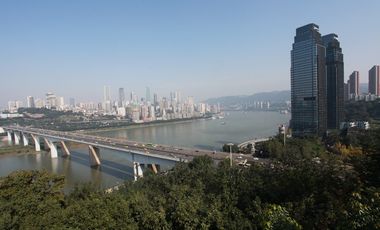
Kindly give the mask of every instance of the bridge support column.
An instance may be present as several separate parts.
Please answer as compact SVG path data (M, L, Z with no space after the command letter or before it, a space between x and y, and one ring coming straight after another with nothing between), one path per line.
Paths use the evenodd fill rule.
M136 162L133 162L134 176L134 180L136 181L139 179L137 178L141 178L143 177L143 173L140 163Z
M35 151L37 151L37 152L41 150L40 143L40 138L37 136L33 134L31 134L33 141L34 139Z
M66 145L64 141L60 141L62 146L63 152L63 156L65 157L70 156L70 152Z
M12 135L11 131L7 131L8 143L11 144L12 144Z
M45 141L48 145L50 149L51 158L56 158L58 157L57 144L53 142L53 141L46 138L45 137Z
M23 141L23 145L26 146L30 143L29 142L28 138L25 133L21 133L21 134Z
M146 165L149 167L147 168L149 168L156 174L159 172L160 166L161 165L151 164Z
M45 151L50 150L50 144L47 138L44 138L44 150L47 150Z
M14 132L15 145L19 145L20 143L20 134L18 132Z
M91 145L89 145L89 151L90 165L93 166L97 166L101 165L100 158L100 149L97 147L95 147Z

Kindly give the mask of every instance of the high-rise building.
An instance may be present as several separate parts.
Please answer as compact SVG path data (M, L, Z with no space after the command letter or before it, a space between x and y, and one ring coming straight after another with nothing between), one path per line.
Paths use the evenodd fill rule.
M319 31L319 26L312 23L296 29L296 35L292 46L291 57L291 102L292 106L291 125L294 136L300 136L312 134L321 134L325 132L327 128L326 90L325 53L325 49Z
M38 98L35 100L35 104L36 108L41 108L45 107L45 103L43 99Z
M374 65L369 71L369 79L368 88L368 92L373 95L380 96L380 66L378 65Z
M11 113L17 112L17 108L18 109L16 105L16 102L14 101L8 101L8 111Z
M349 91L350 99L355 98L359 95L359 72L357 71L353 71L353 72L349 77L349 83L348 81L349 87Z
M69 104L71 108L75 108L76 107L75 103L75 99L74 98L70 98L69 100Z
M175 94L175 99L177 103L181 103L181 93L178 91L176 91Z
M172 107L175 103L175 92L170 92L170 104Z
M125 95L124 88L119 88L119 94L118 107L123 107L125 102Z
M157 106L158 104L158 97L156 93L155 92L153 96L154 98L154 106Z
M323 42L326 49L326 72L327 102L327 129L340 129L340 122L342 122L344 118L344 66L342 48L340 47L340 43L336 34L329 34L322 37Z
M34 97L32 96L27 96L27 107L30 108L35 108L35 104Z
M56 107L56 95L53 93L50 92L46 93L46 107L50 109L54 107Z
M138 98L136 94L132 91L130 94L130 102L133 104L137 104L138 102Z
M103 97L103 109L106 114L108 114L112 112L112 107L110 91L110 86L104 86Z
M104 102L111 101L110 90L110 86L104 86L103 99Z
M56 100L56 107L61 110L64 108L64 98L62 97L57 97Z
M150 89L149 87L146 87L146 102L149 104L151 102L151 98Z

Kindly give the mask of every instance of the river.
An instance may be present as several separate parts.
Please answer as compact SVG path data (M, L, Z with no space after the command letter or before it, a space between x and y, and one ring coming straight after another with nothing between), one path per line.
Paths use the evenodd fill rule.
M184 122L155 124L147 126L137 127L129 127L122 129L93 132L94 135L123 138L137 141L177 146L190 147L213 150L220 150L224 143L240 143L251 139L271 136L276 134L278 125L288 123L290 116L274 112L230 112L225 115L224 119L193 120ZM70 190L78 183L90 182L102 188L108 188L124 181L133 179L132 158L130 154L106 150L101 149L101 157L102 165L97 168L90 167L88 157L88 150L84 147L77 147L70 150L72 153L70 158L64 158L59 156L57 159L51 159L48 153L44 152L33 154L13 154L0 156L0 176L5 176L15 170L26 169L26 170L37 169L44 169L50 172L66 176L66 191ZM163 170L173 167L174 163L169 161L161 161L160 164Z

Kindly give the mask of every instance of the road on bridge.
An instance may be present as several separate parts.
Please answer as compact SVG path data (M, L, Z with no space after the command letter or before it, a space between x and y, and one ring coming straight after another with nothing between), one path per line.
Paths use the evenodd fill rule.
M60 140L65 140L78 143L90 144L90 145L127 152L132 152L146 156L150 156L154 157L165 156L165 158L171 158L177 161L188 161L193 159L193 157L206 155L215 160L220 161L230 157L230 154L225 152L196 149L171 146L138 142L125 139L96 136L75 132L67 132L41 129L29 127L13 126L9 126L7 127L2 127L6 130L12 130L27 133L31 133L42 136L46 136ZM238 162L236 163L258 160L251 155L232 153L233 161Z

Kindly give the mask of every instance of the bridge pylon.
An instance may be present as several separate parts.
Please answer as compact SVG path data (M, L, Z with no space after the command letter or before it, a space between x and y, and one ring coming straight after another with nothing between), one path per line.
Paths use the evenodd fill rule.
M89 146L89 151L90 165L93 166L97 166L101 165L100 158L100 149L97 147L90 145Z
M65 142L64 141L60 141L63 151L63 156L66 157L71 155L69 150L68 147L67 147Z
M143 171L140 163L136 162L133 162L134 177L134 181L136 181L139 179L137 178L142 178L143 176Z
M19 145L20 143L20 134L18 132L14 132L15 145Z
M40 137L33 134L31 134L32 138L34 142L35 147L35 151L41 151L40 142Z
M12 144L13 140L12 142L12 132L11 131L7 131L8 143L8 144Z
M54 141L47 138L45 138L45 141L48 145L50 149L51 158L57 158L58 156L57 145Z
M23 141L23 145L25 146L29 145L29 141L27 135L25 133L21 133L21 134Z

